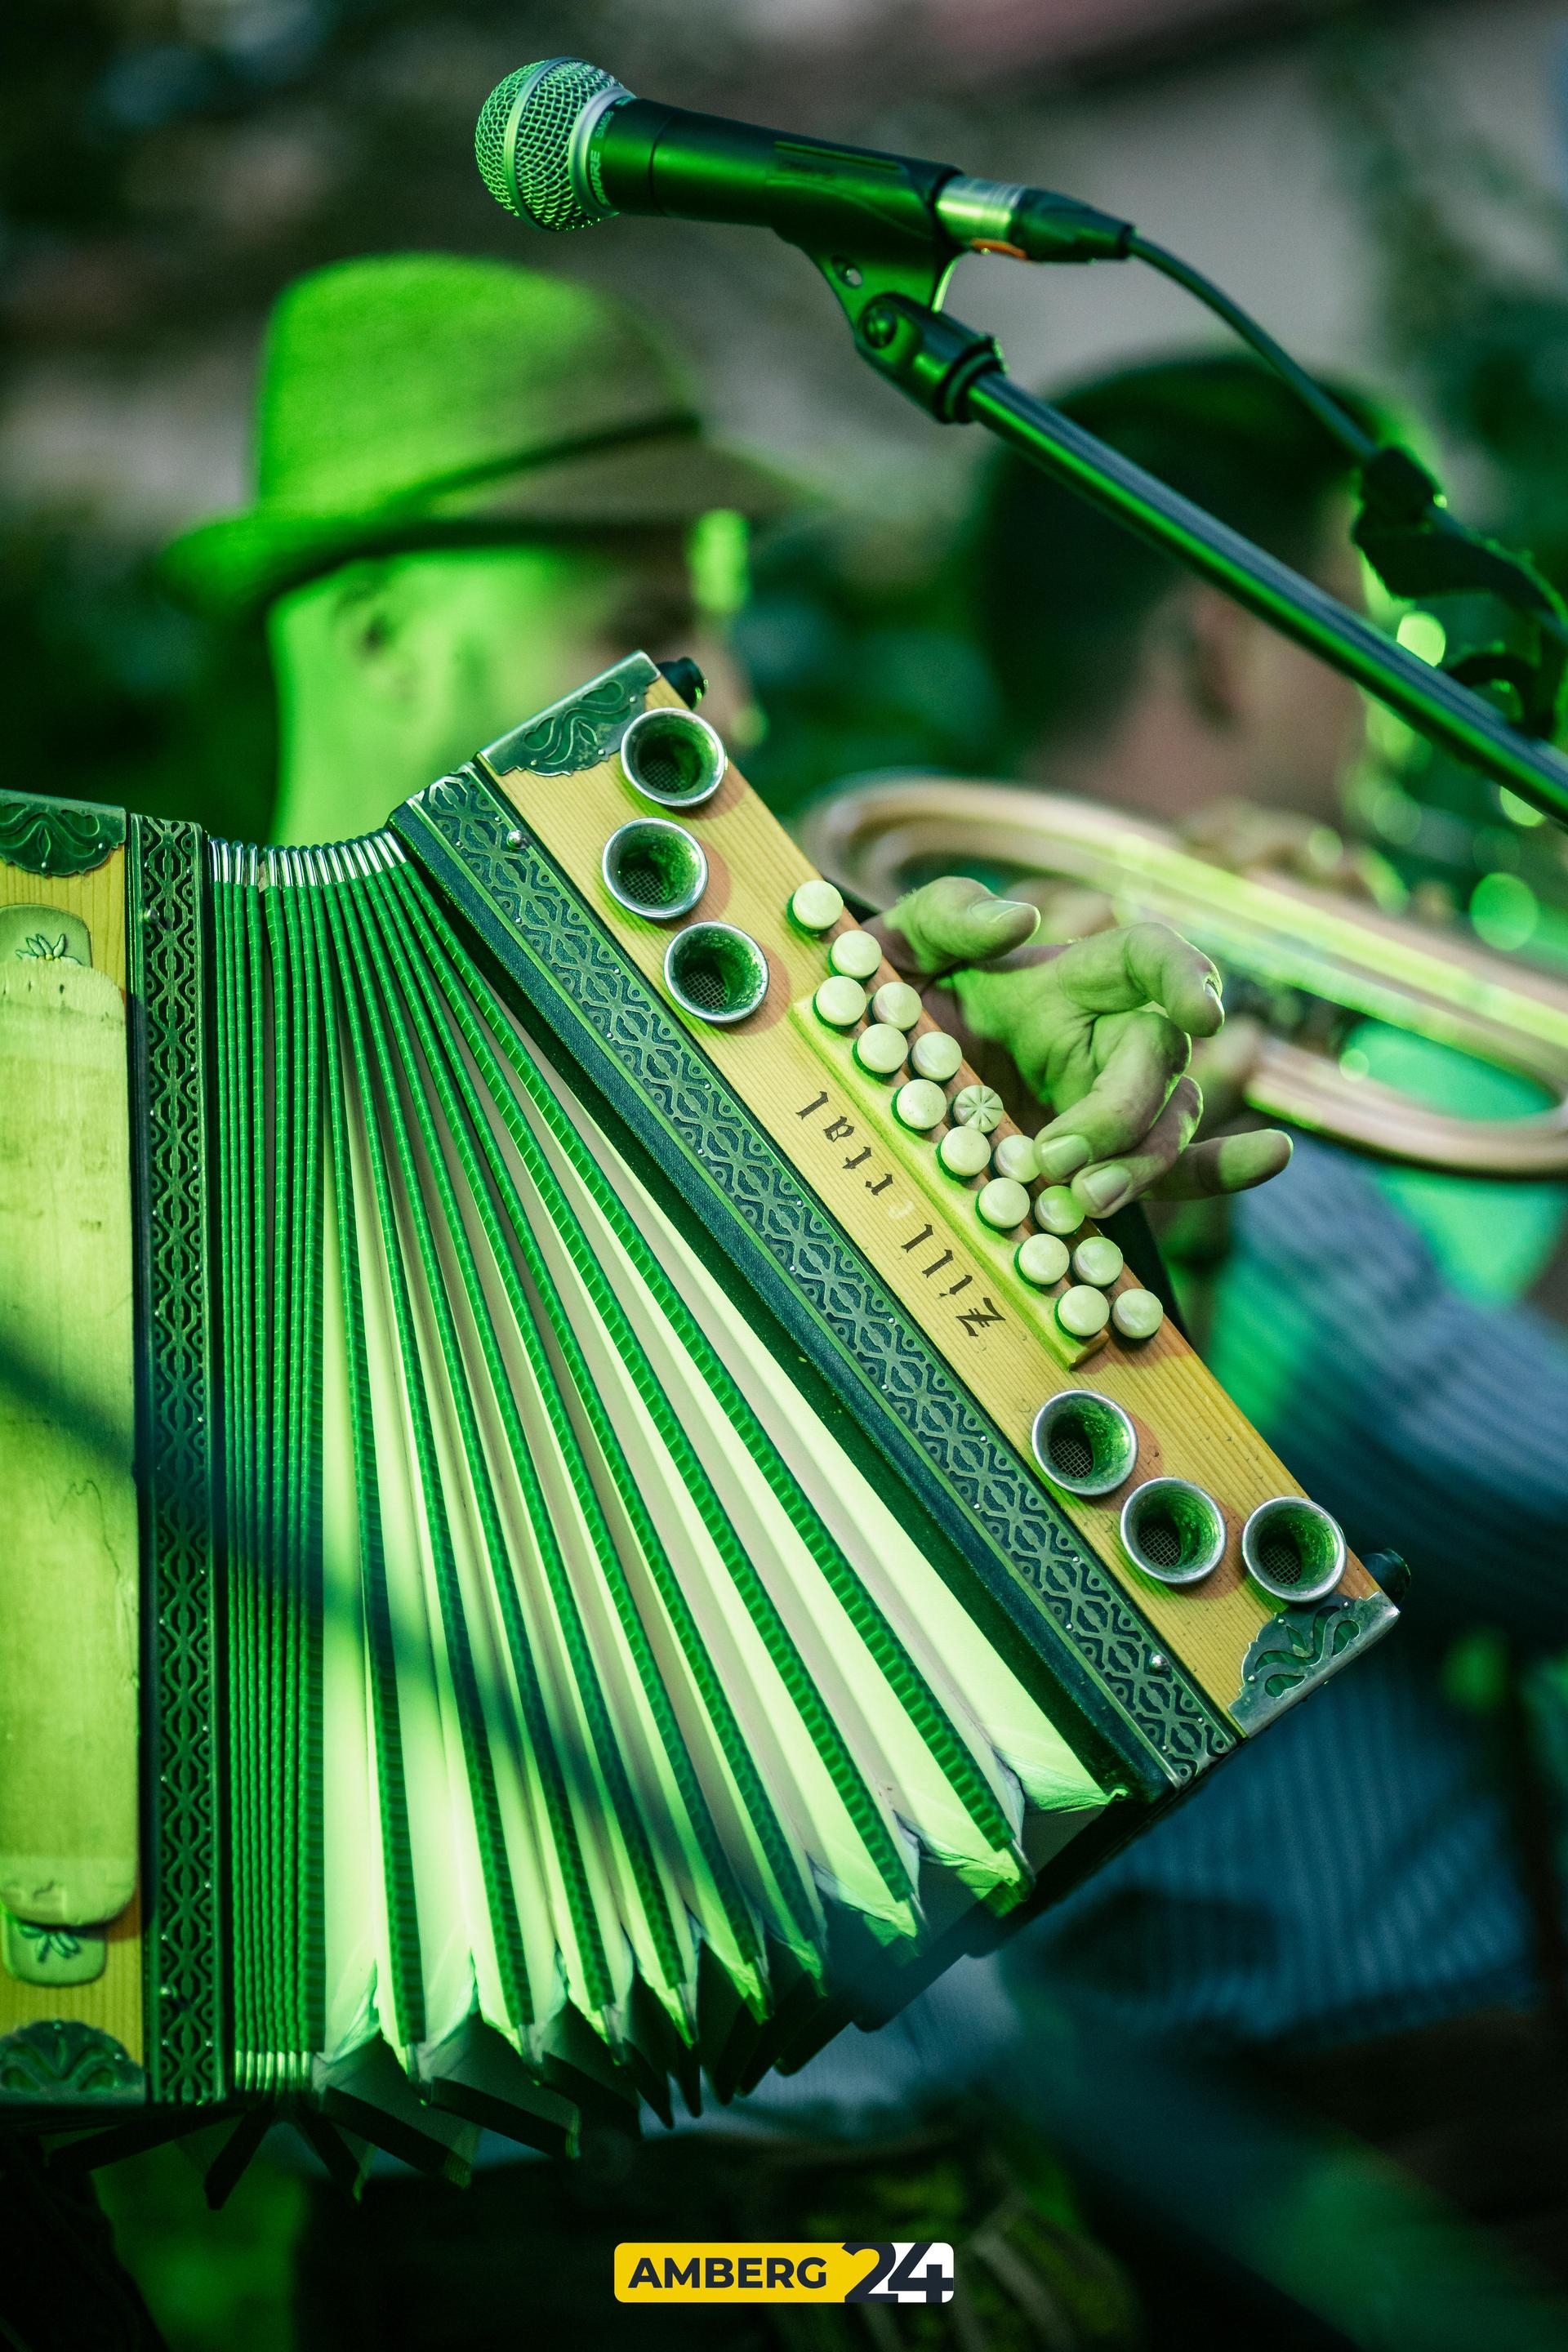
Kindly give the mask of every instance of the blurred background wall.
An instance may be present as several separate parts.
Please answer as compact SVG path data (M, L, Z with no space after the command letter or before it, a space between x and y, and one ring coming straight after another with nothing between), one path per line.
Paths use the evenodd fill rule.
M829 771L910 757L966 765L984 749L984 674L942 630L941 555L978 452L970 435L939 432L864 373L831 303L802 257L759 234L632 222L553 240L522 231L489 201L471 166L471 124L486 91L517 62L568 49L605 64L636 90L1058 186L1128 215L1210 272L1310 362L1397 390L1420 417L1468 513L1568 561L1568 209L1563 205L1568 14L1549 0L574 0L570 7L473 0L9 0L0 17L0 671L7 762L55 789L196 814L241 831L264 822L269 757L259 648L209 644L156 593L146 559L175 526L246 495L247 411L258 327L271 297L298 270L340 255L416 245L491 253L596 278L654 307L694 352L724 427L818 482L837 513L764 562L749 647L774 726L756 763L784 804ZM1056 383L1123 356L1209 339L1202 313L1138 269L1036 271L971 261L951 297L958 315L997 329L1016 374Z

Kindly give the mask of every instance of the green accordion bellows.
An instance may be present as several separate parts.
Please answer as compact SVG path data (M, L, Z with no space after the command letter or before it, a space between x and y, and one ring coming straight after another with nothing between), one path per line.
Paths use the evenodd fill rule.
M4 1594L16 1658L0 1675L0 1754L39 1753L0 1811L0 2102L26 2116L129 2104L290 2103L324 2146L336 2127L453 2170L482 2123L552 2149L571 2145L578 2117L723 2098L805 2058L847 2021L873 2023L954 1956L1092 1864L1317 1673L1262 1639L1280 1620L1232 1578L1233 1657L1204 1683L1150 1611L1184 1609L1121 1559L1113 1571L731 1082L631 951L655 921L596 905L497 784L513 770L577 792L661 684L639 656L406 805L385 833L326 849L244 849L178 826L0 797L0 1055L14 1140L0 1152L0 1265L18 1302L0 1326L0 1377L25 1524L43 1528L90 1456L102 1524L59 1538L81 1594L66 1654L20 1570ZM1333 1664L1393 1615L1362 1581L1311 1654ZM73 1186L43 1168L85 1124L106 1139ZM962 1344L1005 1319L979 1292L953 1310ZM125 1532L140 1519L140 1686L124 1641L137 1606ZM135 1206L133 1265L103 1242L127 1200ZM769 1013L779 1055L814 1052ZM775 977L801 945L753 952Z
M401 2053L443 2048L474 2013L542 2058L563 2016L617 2019L627 2076L662 2105L665 2073L690 2075L698 2055L731 2088L788 1988L798 2018L824 1987L829 1911L842 1908L890 1944L917 1937L915 1839L976 1895L1005 1907L1024 1889L1023 1807L1098 1809L1100 1790L1012 1678L971 1636L971 1680L956 1689L928 1619L944 1601L962 1648L962 1616L830 1432L777 1392L741 1318L482 975L396 842L380 838L327 853L252 853L215 880L216 1052L226 1371L229 1755L235 1876L235 2080L240 2089L298 2089L374 2026Z

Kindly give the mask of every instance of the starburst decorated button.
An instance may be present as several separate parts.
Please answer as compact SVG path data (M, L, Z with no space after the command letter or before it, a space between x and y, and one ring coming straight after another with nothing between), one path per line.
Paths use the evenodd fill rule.
M978 1083L963 1088L954 1098L952 1108L952 1117L960 1124L972 1125L983 1133L993 1133L1004 1115L1004 1108L1000 1096L989 1087Z

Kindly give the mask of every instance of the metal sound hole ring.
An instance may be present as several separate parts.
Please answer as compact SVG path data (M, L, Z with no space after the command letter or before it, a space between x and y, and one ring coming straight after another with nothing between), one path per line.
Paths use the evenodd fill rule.
M709 878L706 856L695 838L683 827L663 819L636 819L617 829L607 841L602 857L603 878L611 896L626 910L655 921L671 921L692 911L704 895Z
M1092 1390L1068 1390L1049 1400L1037 1414L1032 1432L1032 1448L1042 1469L1057 1486L1077 1496L1092 1496L1110 1492L1129 1476L1136 1462L1138 1442L1134 1425L1123 1408Z
M762 1004L768 990L769 970L765 955L755 940L733 925L712 921L690 925L672 939L663 964L666 985L675 1002L694 1017L719 1026L742 1021Z
M1293 1604L1325 1599L1341 1582L1346 1561L1345 1541L1337 1522L1319 1506L1302 1497L1280 1496L1260 1505L1247 1521L1242 1537L1243 1559L1248 1575L1268 1595Z
M721 740L708 720L689 710L658 707L642 711L627 727L619 745L620 764L628 782L645 798L669 808L694 809L707 803L717 791L727 771L727 756Z
M1129 1496L1121 1512L1121 1530L1123 1546L1134 1567L1162 1582L1174 1586L1195 1582L1210 1573L1224 1555L1226 1526L1219 1506L1205 1491L1186 1480L1161 1476L1142 1483Z

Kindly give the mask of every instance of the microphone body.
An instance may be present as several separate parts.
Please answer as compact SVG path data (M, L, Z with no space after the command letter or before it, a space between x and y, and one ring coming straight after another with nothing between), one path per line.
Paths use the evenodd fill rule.
M955 258L964 251L1000 253L1028 261L1123 258L1132 225L1050 192L969 177L955 167L792 134L635 97L604 70L574 59L556 58L518 70L493 91L479 118L475 148L481 173L499 203L538 227L565 231L629 213L766 227L818 258L876 259L922 250Z
M923 163L871 150L837 145L652 101L630 98L602 114L589 155L595 186L613 210L768 227L789 242L820 254L840 247L866 257L931 246L942 235L936 211L938 194L957 173L955 166Z

